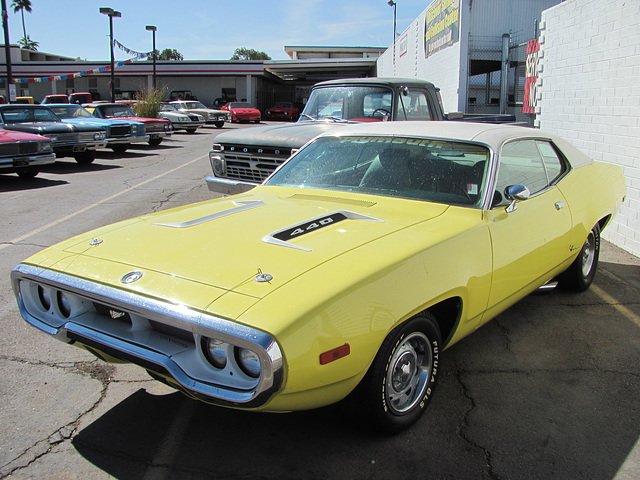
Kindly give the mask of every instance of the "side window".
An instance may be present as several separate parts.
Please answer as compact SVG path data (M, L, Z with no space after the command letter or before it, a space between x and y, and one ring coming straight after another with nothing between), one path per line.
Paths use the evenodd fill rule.
M402 103L404 107L407 113L407 119L416 121L419 120L432 120L425 92L413 91L406 97L401 96L398 114L398 118L403 118L404 114L402 111Z
M500 156L500 161L493 206L501 206L509 203L504 194L507 187L518 184L526 186L533 195L542 191L554 182L564 171L564 163L558 156L552 145L545 141L537 140L522 140L509 143L503 146Z

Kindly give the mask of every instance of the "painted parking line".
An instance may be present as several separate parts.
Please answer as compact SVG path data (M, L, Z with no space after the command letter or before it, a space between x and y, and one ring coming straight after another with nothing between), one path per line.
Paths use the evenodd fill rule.
M94 203L66 216L44 225L25 234L0 245L0 250L7 247L23 241L48 229L58 225L72 218L120 196L142 186L159 179L180 169L190 165L205 158L208 158L208 154L199 157L170 170L144 181L140 183Z
M596 285L591 284L590 289L605 302L612 307L625 317L640 327L640 317L626 307L620 302L601 288Z

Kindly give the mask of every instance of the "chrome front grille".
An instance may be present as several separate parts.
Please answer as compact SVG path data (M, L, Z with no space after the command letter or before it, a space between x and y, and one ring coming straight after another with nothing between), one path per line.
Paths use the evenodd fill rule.
M14 143L6 143L0 144L0 156L26 155L30 154L34 154L38 152L38 142L16 142Z
M260 183L266 179L274 170L291 156L291 149L287 148L254 146L236 145L224 145L224 153L227 178L237 180Z
M131 127L127 125L120 125L116 126L112 126L110 129L110 137L127 137L131 135Z

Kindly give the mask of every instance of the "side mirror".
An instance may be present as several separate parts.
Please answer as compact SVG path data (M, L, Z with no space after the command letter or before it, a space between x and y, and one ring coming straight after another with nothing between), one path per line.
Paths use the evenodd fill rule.
M511 213L517 209L516 202L526 200L530 198L530 193L529 189L525 186L521 185L513 185L506 188L504 192L504 197L512 202L506 208L506 213Z

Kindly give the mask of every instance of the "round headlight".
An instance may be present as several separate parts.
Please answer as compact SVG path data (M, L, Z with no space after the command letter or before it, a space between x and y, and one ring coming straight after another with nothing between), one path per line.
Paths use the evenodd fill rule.
M227 363L226 343L216 339L207 338L203 337L202 344L205 356L210 363L216 368L223 369Z
M44 310L49 310L51 306L51 301L49 293L41 286L39 285L37 290L40 303Z
M68 318L71 314L71 304L67 296L63 292L59 291L57 293L57 305L60 312L63 317Z
M223 176L225 175L225 171L224 162L221 157L213 157L211 160L212 167L213 171L216 176Z
M260 375L260 359L258 355L253 351L248 349L242 348L236 348L236 359L242 371L247 375L253 378L258 378Z

